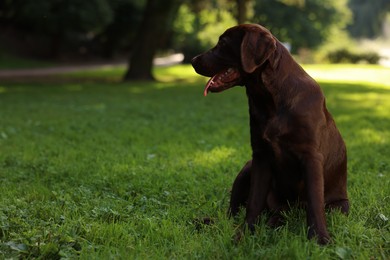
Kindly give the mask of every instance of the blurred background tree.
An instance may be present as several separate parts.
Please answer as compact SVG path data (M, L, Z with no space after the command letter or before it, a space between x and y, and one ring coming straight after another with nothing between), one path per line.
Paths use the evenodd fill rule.
M166 48L166 43L171 33L173 24L182 1L178 0L147 0L147 1L141 23L139 27L135 38L132 43L128 69L124 77L124 80L132 80L136 79L149 80L154 80L152 73L153 59L158 49Z
M354 14L352 22L348 25L348 30L353 38L374 38L380 36L382 32L383 22L386 18L386 16L390 9L390 0L376 0L372 1L364 0L349 0L348 6Z
M102 55L104 58L111 59L115 59L117 55L120 55L120 50L129 50L143 17L143 11L146 0L108 0L109 7L112 11L113 15L113 19L107 25L96 37L94 45L96 49L95 52Z
M23 33L31 34L47 38L49 56L54 58L59 56L61 52L61 47L68 42L85 41L91 39L98 33L103 30L113 20L113 14L106 0L91 0L87 1L71 0L64 1L62 0L4 0L2 6L6 9L2 12L2 17L1 22L10 24Z
M374 38L383 35L383 26L390 9L390 0L177 0L91 0L87 1L73 0L0 0L0 56L11 53L15 55L76 61L87 60L128 59L129 68L124 79L153 79L152 70L152 61L155 56L178 52L184 53L186 63L195 55L213 46L221 33L229 27L246 22L259 23L270 29L281 41L290 43L293 55L316 51L326 45L334 47L342 41L352 43L351 39Z
M183 53L185 58L184 62L189 62L191 58L209 48L217 42L219 35L225 31L228 28L237 24L233 14L229 10L232 5L233 1L208 1L204 0L196 1L192 1L181 6L177 17L174 24L174 38L172 41L172 47L177 50Z
M291 43L291 52L296 53L300 48L311 49L318 48L329 36L333 28L338 28L343 29L349 21L350 15L345 0L283 0L279 1L269 0L260 0L256 2L254 9L255 13L253 21L262 24L266 24L273 34L282 41Z

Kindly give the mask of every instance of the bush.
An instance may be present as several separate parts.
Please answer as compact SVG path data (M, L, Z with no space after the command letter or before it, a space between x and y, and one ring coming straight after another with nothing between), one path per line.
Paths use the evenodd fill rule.
M352 64L361 63L378 64L380 57L376 52L369 52L371 51L363 52L356 52L349 50L346 48L342 48L329 52L327 55L328 60L332 63L354 63Z

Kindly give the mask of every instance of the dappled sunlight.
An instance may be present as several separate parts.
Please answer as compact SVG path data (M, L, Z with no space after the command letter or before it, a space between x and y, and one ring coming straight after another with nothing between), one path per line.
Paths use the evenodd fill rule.
M390 98L390 91L387 93L370 92L362 93L339 93L337 97L345 102L344 106L349 106L347 107L352 108L359 109L361 113L365 111L370 113L375 112L370 116L381 117L385 117L389 116L390 106L388 101ZM356 113L355 116L356 118Z
M5 87L0 86L0 94L7 92L7 88Z
M132 86L128 88L128 91L133 94L138 94L143 93L145 92L145 88L143 87Z
M218 146L220 147L216 147L211 150L207 151L199 151L194 154L191 158L192 158L192 163L194 163L201 166L213 167L213 166L221 163L227 160L230 160L231 156L237 151L235 149L223 146Z
M364 93L364 95L361 93L354 93L346 94L342 95L343 99L347 100L348 101L352 101L365 102L375 100L379 100L380 98L379 93L371 92L366 92L368 93Z
M359 102L358 104L363 107L364 106L369 106L373 108L375 108L382 105L388 105L387 101L390 95L390 90L388 94L384 93L372 92L366 91L368 92L360 93L352 93L354 92L348 93L338 93L338 96L344 100L348 102Z
M181 64L181 65L162 67L156 67L155 70L157 73L174 75L175 76L181 76L192 77L197 76L197 75L194 70L190 64Z
M364 128L360 129L357 129L355 130L357 135L360 137L359 140L354 141L358 143L373 144L385 144L388 142L387 141L382 131L379 131L372 128Z
M195 83L199 81L199 78L193 77L187 77L189 78L183 77L179 77L176 75L166 75L164 76L158 76L157 78L159 82L164 83L174 83L177 85L156 85L157 88L161 88L170 87L168 86L176 87L183 83L188 84L190 84Z
M147 82L135 82L125 83L127 87L127 91L132 94L141 94L149 92L164 90L169 89L182 89L192 87L197 83L201 86L204 84L203 81L199 81L195 79L193 81L189 80L185 81L186 82L176 81L172 79L172 81L162 82L151 82L153 83Z
M203 77L201 77L195 73L194 69L192 68L190 64L183 64L179 65L166 67L157 67L154 69L156 76L157 79L162 82L174 82L176 81L188 83L193 83L201 79Z
M159 89L176 88L181 88L191 86L196 83L202 81L198 81L200 80L195 78L181 79L183 80L176 78L173 77L169 79L167 77L166 80L160 80L160 82L156 83L154 87L155 89ZM202 84L204 83L199 83Z

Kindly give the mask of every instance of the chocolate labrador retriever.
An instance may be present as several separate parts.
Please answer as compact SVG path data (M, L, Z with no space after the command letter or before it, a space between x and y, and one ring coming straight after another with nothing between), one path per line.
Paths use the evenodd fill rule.
M236 216L241 206L246 206L246 225L252 232L260 214L268 209L271 214L269 224L273 226L282 224L282 211L287 209L289 205L297 202L306 206L308 230L308 238L316 238L319 244L326 244L331 240L326 227L325 208L338 209L347 215L349 208L346 188L347 182L347 168L346 147L332 117L326 107L324 95L319 86L293 59L286 48L263 26L252 24L234 26L221 35L216 46L210 50L193 58L192 65L197 73L211 78L204 89L204 96L211 92L219 92L238 85L245 86L249 105L252 158L243 168L235 179L232 189L229 212L231 216Z

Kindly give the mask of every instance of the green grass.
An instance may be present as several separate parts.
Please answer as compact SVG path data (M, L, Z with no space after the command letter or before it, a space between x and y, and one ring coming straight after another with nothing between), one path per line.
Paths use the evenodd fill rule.
M370 66L338 66L306 66L310 74L317 75L327 97L327 103L347 143L349 159L349 194L351 202L350 216L346 217L336 212L327 214L328 227L333 239L333 244L322 247L306 239L305 211L296 208L286 214L287 224L276 230L266 227L264 218L260 222L255 235L247 235L238 245L231 241L241 221L235 222L225 216L229 198L229 190L238 171L250 157L248 113L244 90L238 87L217 95L202 96L205 79L195 75L189 66L158 68L156 72L161 83L117 83L123 69L89 72L87 81L79 79L87 73L62 76L60 81L53 78L44 82L0 83L0 258L25 258L54 259L63 258L102 259L194 259L390 259L390 182L390 75L389 69ZM198 229L195 219L210 215L216 224Z

